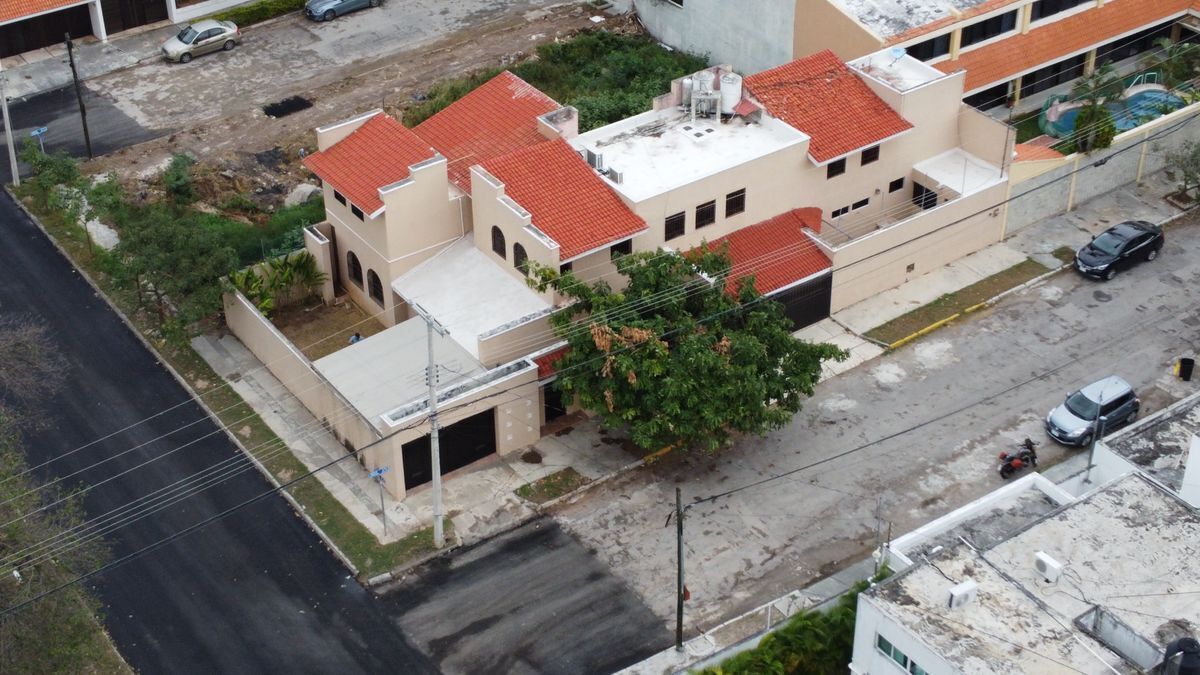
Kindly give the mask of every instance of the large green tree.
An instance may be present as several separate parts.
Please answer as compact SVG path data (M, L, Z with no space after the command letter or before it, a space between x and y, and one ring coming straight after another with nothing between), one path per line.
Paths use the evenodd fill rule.
M832 345L805 343L791 336L791 326L778 303L758 295L750 277L725 285L732 266L725 251L702 251L682 254L668 252L641 253L617 257L616 267L627 283L619 292L605 282L585 283L569 272L561 275L547 268L536 268L534 285L542 290L552 287L575 301L570 308L551 317L554 331L568 342L569 350L557 365L559 389L614 427L628 427L634 442L642 448L697 447L713 451L726 444L733 433L763 433L788 423L819 380L822 360L844 360L846 353Z

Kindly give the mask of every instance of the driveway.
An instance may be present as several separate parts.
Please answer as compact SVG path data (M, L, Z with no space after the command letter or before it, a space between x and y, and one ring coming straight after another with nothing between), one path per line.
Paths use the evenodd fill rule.
M725 494L690 508L686 522L689 627L692 633L788 592L869 553L878 536L898 535L1000 486L995 456L1027 436L1042 442L1041 456L1046 466L1076 452L1051 443L1041 428L1043 416L1070 390L1113 372L1126 377L1142 395L1145 415L1197 388L1170 375L1176 358L1200 350L1200 261L1194 254L1200 244L1200 225L1172 227L1161 259L1102 283L1063 273L908 346L823 383L791 425L763 438L749 438L715 457L698 454L675 457L601 487L555 513L558 521L585 545L595 549L667 625L674 619L674 531L661 525L673 506L675 485L682 486L686 502Z
M135 672L259 673L264 672L433 672L433 668L391 621L376 598L362 589L280 497L271 497L87 582L102 600L104 624ZM50 423L25 439L30 464L50 462L43 471L50 477L82 472L69 483L92 488L85 496L85 511L93 518L235 455L239 452L48 242L3 193L0 197L0 221L7 238L0 250L0 313L29 315L47 327L55 345L71 363L67 387L40 415ZM159 513L131 519L108 537L115 558L125 556L270 488L252 468Z
M670 646L673 636L633 592L610 574L595 552L587 550L550 520L540 518L509 533L418 568L388 592L384 600L399 613L399 624L444 673L533 673L554 674L611 673Z

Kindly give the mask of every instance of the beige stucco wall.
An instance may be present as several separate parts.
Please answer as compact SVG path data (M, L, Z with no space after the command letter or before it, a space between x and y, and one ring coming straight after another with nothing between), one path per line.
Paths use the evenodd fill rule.
M557 270L559 266L559 248L552 248L529 232L525 227L531 223L531 215L505 194L503 183L479 166L472 167L472 220L476 229L474 240L475 246L497 264L518 279L524 281L525 277L514 265L514 246L519 243L525 249L528 260ZM505 238L505 254L503 258L492 251L491 231L493 226L499 227ZM551 291L540 294L548 303L553 301Z
M797 0L793 36L793 58L800 58L828 48L845 61L877 51L885 45L860 24L837 8L831 0Z
M964 103L959 109L958 120L960 145L964 150L1007 171L1011 165L1015 140L1015 130L1006 124L987 115Z
M976 212L1004 200L1008 182L1002 182L990 188L956 201L948 202L891 227L860 238L833 250L833 286L830 312L835 312L885 290L892 288L1000 240L1003 222L1001 208L972 216ZM944 227L964 217L963 222ZM906 271L909 264L915 265L912 272Z
M559 341L549 323L550 313L539 317L502 332L480 337L477 342L478 346L479 360L485 367L495 367L540 350Z
M303 232L305 250L311 254L316 262L317 267L325 276L325 280L321 287L320 293L323 303L330 304L335 298L335 286L336 264L333 258L333 248L332 241L326 233L333 231L327 222L305 228Z

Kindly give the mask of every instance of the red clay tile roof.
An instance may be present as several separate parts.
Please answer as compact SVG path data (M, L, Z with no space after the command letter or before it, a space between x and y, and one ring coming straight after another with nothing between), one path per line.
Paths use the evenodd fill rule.
M440 151L449 161L448 169L451 181L466 191L470 190L470 167L521 148L535 145L547 139L538 132L536 118L559 108L559 104L509 71L504 71L414 128L416 133Z
M761 109L748 99L742 98L740 102L734 107L734 113L740 116L745 116L759 111Z
M544 379L556 373L555 364L565 356L569 348L568 346L564 346L557 349L532 359L538 368L538 380Z
M32 15L74 5L81 4L84 0L0 0L0 24L16 20Z
M573 149L563 140L559 139L516 151L484 163L483 168L505 184L505 193L531 214L532 224L559 244L559 260L565 260L630 236L645 229L646 223L631 211Z
M745 84L754 97L774 116L810 136L809 154L820 164L876 143L913 127L875 94L831 51L825 50L815 54L745 78Z
M961 53L957 60L939 62L933 66L948 74L964 68L967 72L965 90L969 91L1012 79L1018 74L1058 60L1064 55L1086 49L1109 40L1114 36L1156 23L1188 9L1193 0L1112 0L1101 7L1087 10L1033 29L1025 34L1015 34L997 42Z
M754 225L743 228L707 244L710 250L717 250L727 242L733 266L725 287L731 292L736 289L737 280L752 274L755 278L755 286L759 293L768 294L801 279L831 267L831 261L803 230L807 228L819 232L821 221L821 210L817 208L799 208Z
M1016 161L1031 161L1057 159L1064 157L1063 154L1051 148L1035 144L1019 143L1015 145Z
M304 164L324 181L330 184L366 213L373 213L383 205L378 193L378 189L409 177L409 166L434 157L435 151L415 134L390 116L381 113L373 116L345 138L323 151L311 154L304 159Z

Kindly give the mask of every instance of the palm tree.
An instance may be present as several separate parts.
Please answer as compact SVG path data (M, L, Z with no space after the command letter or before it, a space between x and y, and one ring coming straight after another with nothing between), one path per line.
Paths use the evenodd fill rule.
M1184 42L1174 42L1164 37L1154 41L1157 49L1141 63L1146 70L1155 70L1160 73L1164 85L1169 89L1175 89L1195 79L1200 72L1200 45Z
M1071 91L1073 99L1082 105L1078 114L1072 140L1076 148L1087 152L1107 146L1111 141L1111 135L1107 133L1108 127L1112 126L1112 117L1104 103L1120 100L1124 94L1123 78L1118 74L1111 63L1104 62L1087 75L1077 81Z

